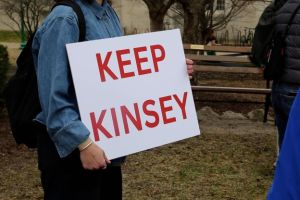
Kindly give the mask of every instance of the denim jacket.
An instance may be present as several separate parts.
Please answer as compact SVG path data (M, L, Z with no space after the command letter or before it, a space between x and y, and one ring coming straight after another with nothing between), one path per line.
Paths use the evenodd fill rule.
M80 120L79 112L76 100L74 88L69 66L66 49L66 44L79 41L79 29L76 14L71 7L65 6L56 6L36 32L32 46L33 56L37 75L39 95L42 111L37 115L35 120L43 124L47 127L48 132L55 145L60 157L66 157L88 138L90 133L86 127ZM91 40L115 37L123 35L119 20L116 14L106 0L100 6L95 0L92 5L80 0L75 0L80 6L85 17L86 25L86 40Z

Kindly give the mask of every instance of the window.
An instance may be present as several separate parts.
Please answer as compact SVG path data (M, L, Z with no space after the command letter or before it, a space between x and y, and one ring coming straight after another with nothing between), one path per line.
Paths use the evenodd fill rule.
M216 10L225 10L225 0L217 0Z

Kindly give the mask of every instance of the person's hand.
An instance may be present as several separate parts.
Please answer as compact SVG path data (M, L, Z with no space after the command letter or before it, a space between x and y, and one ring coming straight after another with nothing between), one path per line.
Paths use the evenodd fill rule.
M193 60L187 59L186 58L187 70L188 74L190 79L192 79L193 69L193 62L194 64Z
M106 157L105 153L102 149L89 139L80 145L79 146L80 153L80 157L82 164L83 168L88 170L105 169L106 169L108 163L109 164L110 164L110 160Z

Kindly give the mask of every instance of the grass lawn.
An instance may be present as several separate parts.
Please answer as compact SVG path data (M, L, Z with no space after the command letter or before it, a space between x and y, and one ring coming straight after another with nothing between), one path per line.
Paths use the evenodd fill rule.
M272 182L274 170L273 165L276 154L276 142L274 121L265 124L259 121L232 119L223 119L204 113L200 122L202 135L164 146L128 156L127 161L123 167L124 193L124 200L264 200ZM7 120L4 116L0 120L0 200L42 199L43 192L40 183L36 160L36 151L31 151L25 148L16 147L15 143L9 130ZM19 49L8 49L12 65L20 51ZM239 109L245 108L248 104L242 104ZM224 103L219 102L220 106L224 107Z
M130 156L124 167L125 191L124 199L153 200L157 199L188 200L251 200L264 200L267 192L272 180L273 174L272 165L274 161L274 137L268 134L262 135L236 135L204 134L201 136L180 142L175 145L169 145L136 155Z
M264 200L272 181L274 171L272 166L275 158L275 130L273 125L256 122L231 123L230 127L228 121L220 120L225 126L218 124L217 127L204 124L202 135L179 142L132 155L127 157L127 161L123 167L124 192L123 194L124 200ZM5 200L42 199L43 192L40 184L39 175L36 162L36 152L23 148L17 148L8 129L6 120L0 117L0 135L2 139L0 143L0 199ZM248 127L257 127L252 129Z
M5 31L1 30L0 33L0 42L20 42L20 38L17 34L12 31Z

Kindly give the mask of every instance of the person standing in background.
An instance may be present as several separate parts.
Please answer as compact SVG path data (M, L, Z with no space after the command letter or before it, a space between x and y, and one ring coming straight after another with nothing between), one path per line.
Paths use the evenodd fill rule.
M208 46L212 46L219 45L217 42L217 38L216 38L214 30L210 29L209 28L208 35L208 36L206 40L206 45ZM207 53L206 51L207 55L216 55L216 52L214 51L207 51Z
M290 110L297 92L300 86L300 30L300 8L296 14L285 39L285 64L283 73L281 77L277 80L273 80L271 99L275 114L275 120L278 132L278 137L279 151L283 141L289 115ZM299 0L289 0L285 1L281 0L276 2L278 3L285 4L276 12L275 19L275 34L284 34L287 25L292 14L299 4L300 2Z

